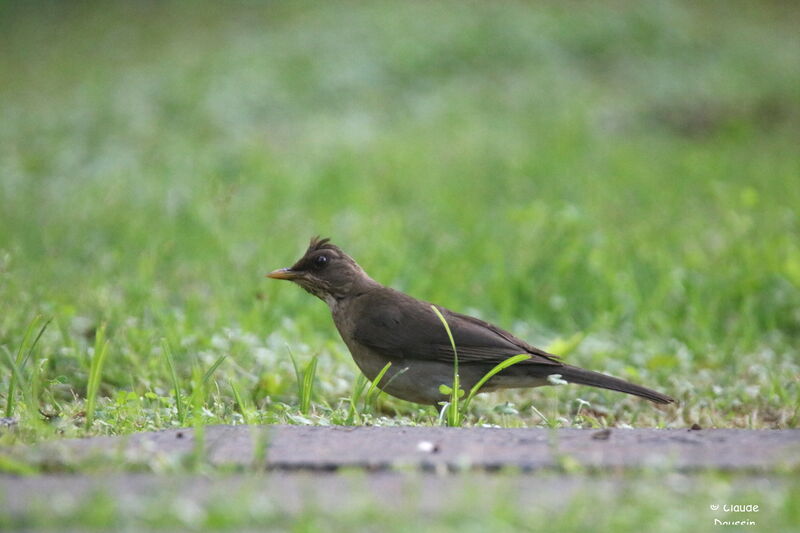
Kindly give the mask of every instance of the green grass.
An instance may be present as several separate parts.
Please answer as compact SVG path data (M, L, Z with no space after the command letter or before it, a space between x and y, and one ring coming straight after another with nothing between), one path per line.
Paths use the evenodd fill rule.
M297 382L297 396L299 400L299 409L301 414L307 415L311 407L311 403L314 387L314 381L319 357L314 355L302 371L300 369L291 351L287 350L293 365Z
M293 263L312 235L331 236L376 279L427 300L495 322L534 344L568 352L567 361L642 383L677 397L678 406L658 409L640 400L605 391L569 386L478 396L464 424L598 426L798 427L800 319L800 93L800 11L791 3L651 2L624 4L542 4L360 3L180 4L2 3L0 12L0 343L10 355L30 345L32 319L51 320L17 381L7 363L0 374L0 403L21 418L17 429L0 435L2 444L88 434L121 434L193 423L352 423L351 402L358 372L322 304L295 287L262 278L267 271ZM364 424L436 424L436 411L383 396L375 410L357 417ZM300 361L317 361L313 393L301 400L286 344ZM96 341L104 323L108 357L99 373ZM214 370L201 385L195 367ZM191 400L182 397L180 383L192 385Z
M604 426L797 428L800 424L800 150L800 10L793 2L613 2L475 3L433 2L0 3L0 406L19 423L0 432L0 446L82 435L121 434L189 425L200 435L205 424L438 424L436 411L377 394L358 373L323 304L295 287L262 278L265 273L294 262L312 235L331 236L379 281L454 310L477 314L574 363L642 383L674 396L679 404L665 408L603 390L564 386L478 395L464 414L463 425L600 427ZM33 503L20 513L0 513L0 528L190 529L371 530L508 531L543 528L564 531L692 531L713 526L707 507L712 502L761 503L756 529L796 531L798 490L793 478L750 488L719 473L678 482L662 474L635 476L618 491L578 490L556 507L539 505L537 495L487 494L464 477L464 489L434 514L389 506L369 493L342 510L317 510L310 498L296 514L265 504L259 491L223 492L201 506L185 494L157 490L133 501L104 493ZM41 467L0 454L0 472L32 475ZM210 473L200 449L174 471ZM296 373L287 345L305 371Z
M0 514L0 524L5 530L70 529L157 531L186 530L190 531L255 529L271 531L403 531L422 528L426 531L562 531L566 532L671 531L756 530L798 532L798 512L796 503L800 490L796 479L784 478L772 483L757 477L651 475L590 481L568 492L569 498L520 492L525 482L514 475L502 474L504 485L480 475L463 474L464 491L440 496L424 490L423 476L409 476L391 493L380 492L386 483L372 483L354 473L340 482L347 488L348 508L336 508L337 498L322 493L322 489L306 483L306 498L292 506L281 507L270 495L276 494L279 480L269 484L264 478L219 476L223 485L216 487L203 478L174 477L159 484L145 478L129 483L125 498L115 497L111 490L78 490L55 501L35 498L17 511ZM759 511L736 513L710 510L710 505L758 505ZM738 527L715 525L714 520L752 520L753 524ZM560 482L557 476L541 475L541 487ZM427 493L426 512L419 512L421 498ZM99 482L97 487L116 486L106 480ZM488 482L492 490L483 490L481 485ZM261 488L272 485L272 492Z
M7 346L3 345L2 349L6 358L6 362L8 369L8 379L6 397L5 417L10 418L15 414L17 387L21 385L22 392L26 397L26 405L29 410L35 410L37 402L36 387L28 382L23 372L35 349L37 344L50 322L44 322L35 338L31 342L31 336L41 317L36 315L27 327L20 343L15 358L11 353ZM36 380L37 376L34 371L32 378Z
M87 428L91 428L93 422L99 387L102 377L102 370L108 351L108 342L105 338L106 325L102 324L96 332L95 336L94 347L89 368L89 375L86 392L86 404L85 423ZM176 397L178 396L176 390Z

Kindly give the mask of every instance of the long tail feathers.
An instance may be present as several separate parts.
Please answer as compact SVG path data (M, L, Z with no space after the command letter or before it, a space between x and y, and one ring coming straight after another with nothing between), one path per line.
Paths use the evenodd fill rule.
M570 383L586 385L621 392L638 396L649 400L655 403L666 404L673 403L674 399L668 396L653 390L611 376L569 365L565 365L557 368L555 373L561 374L562 379Z

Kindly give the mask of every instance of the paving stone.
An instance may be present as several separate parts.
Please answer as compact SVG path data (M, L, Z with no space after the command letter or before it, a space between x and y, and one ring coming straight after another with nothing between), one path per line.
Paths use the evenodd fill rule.
M605 470L653 468L683 471L710 469L732 471L797 470L800 466L800 430L676 429L502 429L498 428L275 426L210 426L203 428L203 447L198 449L193 429L179 429L137 434L125 437L101 437L65 440L43 445L37 450L43 460L59 462L83 460L98 455L129 461L147 462L163 460L178 460L200 449L209 463L261 469L327 471L350 468L371 470L414 469L433 471L515 469L525 471L580 468Z

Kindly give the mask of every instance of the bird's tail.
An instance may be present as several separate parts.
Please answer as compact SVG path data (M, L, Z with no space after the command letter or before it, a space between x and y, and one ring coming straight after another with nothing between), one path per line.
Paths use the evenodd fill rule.
M569 365L564 365L555 369L553 373L561 374L562 379L570 383L586 385L621 392L638 396L649 400L655 403L666 404L673 403L675 399L653 390L607 375L597 372Z

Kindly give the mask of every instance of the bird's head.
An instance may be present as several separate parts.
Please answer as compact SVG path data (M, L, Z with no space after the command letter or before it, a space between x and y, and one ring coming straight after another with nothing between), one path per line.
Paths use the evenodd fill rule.
M266 276L273 279L288 280L298 284L307 291L332 305L338 300L354 294L366 285L375 283L354 260L326 238L313 237L305 253L293 266L272 271Z

